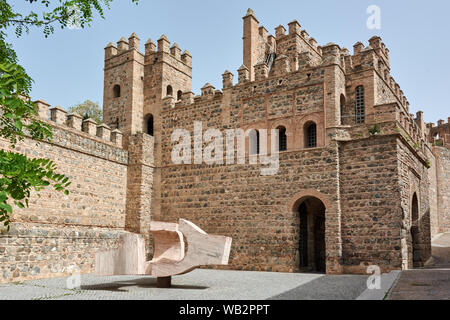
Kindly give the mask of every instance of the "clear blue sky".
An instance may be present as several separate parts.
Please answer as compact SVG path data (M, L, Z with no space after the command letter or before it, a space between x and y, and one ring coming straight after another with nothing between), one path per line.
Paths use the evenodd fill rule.
M445 0L413 1L358 0L264 1L215 1L209 0L179 1L141 0L138 6L126 0L114 0L110 10L105 12L105 20L97 17L90 28L79 30L58 30L46 40L41 33L33 32L18 39L12 33L9 38L17 52L21 63L35 81L32 94L32 99L44 99L53 106L60 105L66 108L88 99L102 103L103 89L103 67L104 47L111 41L116 42L124 35L127 39L133 31L141 38L141 51L146 40L151 37L155 42L164 32L171 43L177 42L182 50L187 49L193 55L193 90L196 95L207 81L222 90L221 75L226 68L234 73L237 80L237 70L242 63L242 18L251 6L260 23L273 34L275 27L282 23L287 30L287 23L296 19L321 46L332 41L352 51L353 44L360 40L367 46L369 38L376 34L380 36L390 50L392 74L401 87L411 104L411 113L423 109L427 123L450 117L450 104L448 94L450 90L450 43L449 39L450 25L450 2ZM366 27L367 7L374 4L381 8L381 30L370 30ZM24 9L32 7L27 2L13 0L15 7Z

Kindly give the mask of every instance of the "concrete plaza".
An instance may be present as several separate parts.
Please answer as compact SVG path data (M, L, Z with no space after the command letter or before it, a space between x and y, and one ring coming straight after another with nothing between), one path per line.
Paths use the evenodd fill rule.
M360 299L383 299L396 278L395 274L383 275L382 280L382 290L367 290L367 275L336 275L253 272L198 269L190 273L172 278L172 289L162 289L156 288L156 278L144 276L108 276L80 275L80 287L71 289L71 284L76 284L75 278L56 278L28 281L21 283L0 284L0 300L24 299L31 300L93 300L129 299L150 300L168 299L183 300L187 299L198 300L241 300L290 299L306 300L317 299L347 300Z

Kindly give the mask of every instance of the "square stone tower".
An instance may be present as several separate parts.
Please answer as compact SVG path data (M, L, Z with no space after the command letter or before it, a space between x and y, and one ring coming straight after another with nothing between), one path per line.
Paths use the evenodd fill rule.
M104 122L112 128L121 130L124 135L124 142L126 147L128 141L127 136L141 132L154 136L156 145L159 143L160 122L160 114L163 98L172 98L174 102L180 100L183 93L190 92L192 84L192 57L187 50L182 53L176 42L171 46L166 36L162 35L157 42L157 47L150 38L145 45L145 55L139 52L139 39L134 32L128 40L123 37L117 42L117 46L110 42L105 49L104 92L103 106ZM156 148L155 154L159 153Z
M139 51L139 39L134 32L128 40L122 37L118 42L116 47L113 43L108 44L105 50L104 85L103 114L104 122L112 128L121 130L124 135L124 146L127 146L128 135L143 131L143 111L144 95L143 97L144 56Z

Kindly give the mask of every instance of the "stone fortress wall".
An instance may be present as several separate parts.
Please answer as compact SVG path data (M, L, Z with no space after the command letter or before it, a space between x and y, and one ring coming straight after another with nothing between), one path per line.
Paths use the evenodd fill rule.
M90 120L83 121L75 115L67 116L62 108L52 108L49 122L54 129L54 146L43 142L39 147L27 139L19 148L31 156L47 156L57 163L60 171L68 174L73 182L70 197L48 190L43 191L40 199L34 197L29 209L16 211L11 231L0 234L0 281L11 281L67 274L69 266L76 264L85 272L92 272L94 250L116 247L119 235L125 232L138 232L146 238L149 250L148 257L152 255L149 221L157 220L174 222L181 218L190 220L209 233L227 235L233 238L229 269L292 272L320 270L329 273L365 273L369 264L379 265L383 272L423 265L430 256L430 238L438 233L450 230L449 148L448 125L442 122L436 127L423 122L423 113L410 114L408 101L390 73L389 51L379 37L370 38L368 47L358 41L353 48L353 54L333 43L321 46L295 21L275 29L275 36L269 35L250 9L243 19L243 64L237 71L237 83L230 71L224 71L222 91L207 83L196 96L191 90L192 74L192 57L188 51L183 52L164 35L154 44L150 39L146 42L144 55L139 50L139 39L135 33L105 47L104 124L98 126ZM254 142L246 138L246 164L174 164L171 160L172 132L179 127L193 133L195 121L201 121L203 129L286 129L286 150L279 152L279 172L271 176L261 176L261 165L249 165L248 157ZM364 121L355 124L357 89L364 87ZM308 128L315 124L315 144L310 147ZM39 100L41 117L47 118L49 105Z
M122 148L122 135L120 131L111 129L104 124L99 126L91 119L83 121L78 115L72 114L67 117L66 111L59 107L51 108L51 119L47 119L49 112L49 105L43 101L38 101L41 118L53 127L53 143L42 142L38 145L28 138L15 149L32 157L48 157L56 163L59 171L67 174L72 182L69 197L47 188L40 192L40 198L33 193L28 210L15 208L11 231L2 230L0 237L0 280L5 281L17 281L25 278L44 277L65 274L69 266L76 265L84 272L91 271L95 250L113 247L116 243L125 226L125 201L127 190L127 172L129 157L127 151ZM0 140L0 146L8 150L8 142Z
M170 96L163 99L161 135L162 139L161 192L161 211L153 214L161 220L171 221L182 215L212 233L228 232L234 239L231 260L232 267L247 270L299 271L299 219L297 203L302 197L318 198L327 204L325 234L327 257L327 272L365 273L368 264L378 264L384 271L413 267L413 250L421 252L419 264L426 262L430 255L431 222L433 235L444 230L435 227L438 222L430 219L443 215L433 198L439 176L434 173L435 158L421 111L415 115L409 114L409 103L390 73L389 51L377 36L370 39L367 48L361 42L355 43L353 55L333 43L320 48L296 20L289 24L289 34L283 26L276 27L276 36L267 35L265 28L259 25L253 13L249 12L244 18L244 61L256 61L253 72L244 64L238 71L238 83L233 85L233 74L227 70L223 75L223 90L217 90L208 83L198 97L191 93L178 100ZM214 128L272 129L283 125L287 133L287 150L280 153L280 172L274 177L260 177L259 167L236 165L172 165L170 151L175 144L170 139L173 129L182 128L192 132L194 121L203 121L203 130ZM364 124L355 126L355 89L362 85L365 89L366 112ZM305 126L312 121L317 125L317 147L312 149L305 146ZM412 219L411 203L414 192L420 204L418 221ZM276 47L277 57L271 68L260 59ZM414 244L410 231L415 224L420 224L420 232ZM376 124L381 131L375 135L368 133ZM265 45L267 51L262 55L260 47Z

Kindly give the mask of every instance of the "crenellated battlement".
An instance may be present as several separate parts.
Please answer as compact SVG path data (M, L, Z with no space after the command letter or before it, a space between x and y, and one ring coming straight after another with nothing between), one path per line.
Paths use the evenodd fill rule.
M63 128L65 127L83 133L92 137L103 141L103 142L112 144L119 148L123 148L122 143L122 137L123 135L121 131L117 129L112 130L109 126L104 123L98 124L92 119L83 119L80 115L73 113L68 114L67 111L60 106L56 106L50 109L50 105L43 100L39 100L34 102L39 108L39 117L51 124L55 124Z
M139 59L139 62L144 63L141 59L145 57L145 63L153 64L159 61L175 65L179 63L183 64L188 68L192 68L192 57L188 50L184 50L182 54L177 43L171 44L166 35L164 34L158 39L156 44L149 38L145 44L145 51L143 55L139 50L140 38L134 33L127 39L123 37L115 44L111 41L105 48L105 61L112 60L114 61L105 62L105 67L122 63L127 61Z
M374 69L385 83L387 87L391 90L392 94L400 105L404 108L405 113L409 113L409 103L400 86L395 80L390 73L390 69L389 50L383 42L381 38L377 36L375 36L368 40L370 45L366 46L361 42L357 42L353 47L353 55L350 54L346 48L341 52L343 64L343 68L348 72L361 72L368 69Z
M312 36L311 38L307 30L301 28L300 23L296 20L291 21L293 22L288 23L288 34L286 34L286 29L281 25L275 28L276 34L276 40L282 42L281 40L287 41L289 38L299 40L300 44L298 47L302 52L306 49L311 49L321 55L321 47L318 47L318 43Z
M139 53L139 44L140 40L136 34L132 32L132 34L128 39L128 40L124 37L121 38L116 44L116 45L112 42L108 43L108 44L105 48L105 60L107 60L121 55L130 51L131 50L133 50Z
M190 53L186 49L182 54L180 48L178 44L176 43L171 44L164 33L157 41L157 46L153 43L152 39L148 39L145 45L145 62L151 64L155 63L163 61L174 64L174 63L179 62L185 65L189 68L192 68L192 57Z
M139 77L143 82L143 96L144 104L142 118L147 119L149 114L154 115L157 120L161 110L173 109L209 101L221 101L224 96L238 92L247 96L261 94L263 90L256 90L267 78L270 82L270 91L266 88L264 92L279 90L280 86L271 87L277 83L290 83L282 78L292 79L292 87L313 85L321 81L329 81L331 73L342 72L341 79L336 78L329 85L333 86L339 82L340 88L336 88L335 94L343 95L350 103L347 112L343 109L339 111L339 100L334 97L329 102L329 125L355 125L353 101L356 86L363 85L369 88L365 95L371 99L366 101L366 123L376 123L374 107L379 105L398 104L397 119L408 136L416 142L426 140L428 135L421 114L413 115L409 113L409 103L400 86L390 74L390 65L389 50L379 36L369 38L367 46L362 42L357 42L353 47L353 52L334 43L319 46L317 42L297 20L290 21L286 26L280 25L275 28L274 35L270 34L264 25L260 25L253 10L249 9L243 19L243 64L237 71L237 83L233 83L234 74L227 70L222 74L223 91L217 90L209 83L201 88L201 94L197 95L191 92L192 57L187 50L183 51L176 42L170 42L166 35L162 34L156 42L149 38L145 44L143 74L132 75L139 84ZM140 40L134 32L127 40L123 37L115 45L111 43L107 46L105 55L111 59L118 66L131 58L125 53L138 52ZM111 99L112 103L119 106L121 100ZM110 57L123 57L122 60L115 60ZM140 96L140 91L131 96ZM373 77L374 71L379 77ZM330 73L327 79L326 72Z
M434 123L427 123L426 127L428 131L429 141L430 142L434 144L436 146L441 146L445 147L450 148L450 118L449 116L446 123L445 120L440 119L438 122L436 127Z

